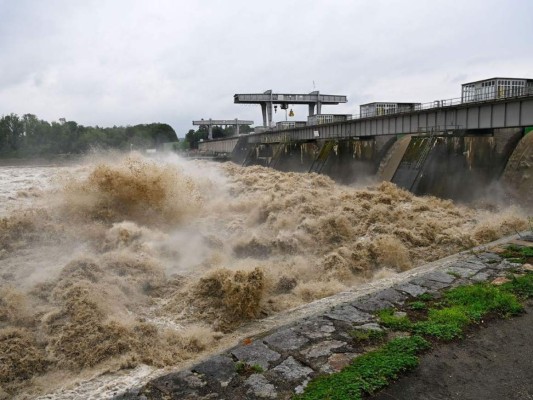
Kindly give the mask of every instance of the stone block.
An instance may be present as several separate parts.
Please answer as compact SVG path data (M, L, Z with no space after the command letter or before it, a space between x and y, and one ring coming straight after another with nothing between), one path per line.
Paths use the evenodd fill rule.
M239 361L244 362L250 365L258 365L264 370L268 370L270 362L278 360L281 356L278 352L272 350L262 343L260 342L254 342L250 345L246 346L240 346L232 350L231 354L236 357Z
M355 329L366 330L383 331L384 328L377 323L368 323L353 328Z
M279 375L282 379L290 381L298 381L310 375L313 371L312 369L302 364L290 356L276 367L271 370Z
M372 313L384 309L393 307L393 304L390 302L385 300L381 300L373 297L369 297L365 299L360 299L359 301L352 303L357 308L367 312Z
M329 356L332 354L332 350L345 346L346 344L345 342L333 340L326 341L320 342L316 344L301 352L305 357L310 359L317 358L325 356Z
M457 262L451 265L451 267L465 268L470 269L474 271L479 271L486 268L492 264L495 263L491 261L484 261L477 258L469 258L468 260L462 261ZM497 264L499 261L496 262Z
M392 288L382 290L374 295L376 299L387 301L391 303L398 304L403 304L406 298L405 294L402 293Z
M414 297L416 297L427 292L427 288L408 282L394 287L395 290L398 290L408 294Z
M339 372L340 371L351 363L352 360L359 355L355 353L338 353L331 355L328 359L327 363L321 368L322 372L329 373Z
M498 262L502 260L502 257L494 253L489 252L485 252L483 253L477 254L477 258L478 258L485 262L493 262L497 261Z
M476 272L475 270L467 268L457 267L450 267L445 270L446 274L447 273L453 276L453 275L457 275L463 278L468 278L475 274Z
M444 272L439 271L435 271L424 275L420 278L427 280L448 284L451 284L455 279L454 277Z
M361 311L350 305L343 305L335 308L331 311L325 314L325 316L331 319L351 323L362 323L370 321L373 319L372 315Z
M269 347L279 351L297 350L310 341L307 338L297 333L291 329L285 329L274 333L262 339L267 343Z
M215 356L196 366L191 370L200 374L204 375L205 379L217 381L223 386L229 382L236 375L235 368L235 362L231 358L224 356Z
M471 277L470 279L475 282L483 282L487 281L490 277L490 274L489 274L485 272L478 272L478 273Z
M277 394L275 386L268 381L263 375L257 374L253 374L245 381L245 385L249 387L248 394L250 394L260 398L274 399L277 398Z
M333 322L323 317L314 317L304 321L292 328L297 332L301 333L310 339L318 339L323 338L330 337L332 333L336 330L333 324Z

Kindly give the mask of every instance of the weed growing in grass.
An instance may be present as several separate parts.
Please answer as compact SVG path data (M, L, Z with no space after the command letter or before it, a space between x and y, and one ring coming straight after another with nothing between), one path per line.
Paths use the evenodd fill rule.
M252 365L249 364L244 362L237 362L235 365L235 371L239 374L244 374L250 372L259 373L264 372L263 368L259 365L256 364Z
M246 367L246 363L242 362L237 362L235 365L235 371L240 374L245 372Z
M526 262L527 258L533 257L533 246L519 246L514 244L510 244L512 245L507 246L505 251L500 255L505 258L511 262L522 263Z
M339 373L320 377L310 382L304 394L295 397L300 400L322 400L326 399L351 400L362 399L363 393L372 393L387 385L390 380L395 379L403 372L418 366L418 359L417 354L429 348L429 343L420 336L411 336L413 337L395 339L384 345L381 349L368 353L357 358L347 367Z
M423 293L416 297L417 300L424 301L430 301L434 299L434 296L432 294L428 293Z
M349 332L350 336L355 340L359 342L374 342L382 340L386 336L386 332L382 330L366 329L355 329Z
M413 310L423 310L427 309L427 306L425 302L421 301L415 301L409 304L409 308Z
M255 372L256 373L260 373L264 372L264 369L259 365L257 364L255 364L251 366L251 370Z
M410 331L413 325L407 316L399 316L395 315L395 310L391 309L385 309L378 312L378 316L381 323L383 325L394 330L405 331Z

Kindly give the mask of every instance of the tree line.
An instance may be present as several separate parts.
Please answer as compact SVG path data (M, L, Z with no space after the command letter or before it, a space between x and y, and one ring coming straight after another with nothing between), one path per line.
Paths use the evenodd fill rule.
M25 114L21 117L13 113L0 117L0 157L36 156L64 154L78 154L85 153L93 148L100 149L118 149L123 150L136 149L159 148L166 142L174 142L178 141L175 131L167 124L161 123L141 124L133 126L116 126L104 128L97 126L83 126L74 121L68 121L64 119L52 122L41 120L32 114Z

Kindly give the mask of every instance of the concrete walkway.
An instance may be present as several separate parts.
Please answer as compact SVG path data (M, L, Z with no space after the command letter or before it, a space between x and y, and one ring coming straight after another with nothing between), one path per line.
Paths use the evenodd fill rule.
M349 364L352 359L372 349L353 340L351 334L355 329L370 330L385 330L374 315L379 310L392 307L424 293L438 294L442 290L461 285L490 280L507 274L509 270L519 266L501 258L493 249L506 243L517 242L517 235L422 267L402 275L403 280L393 283L389 287L335 295L336 301L322 301L322 307L315 307L313 316L300 310L296 314L305 316L293 322L247 340L186 370L168 374L155 379L140 388L135 388L115 397L119 399L287 399L297 393L301 393L310 379L318 375L336 372ZM521 243L526 244L523 240L533 241L533 236L521 236Z

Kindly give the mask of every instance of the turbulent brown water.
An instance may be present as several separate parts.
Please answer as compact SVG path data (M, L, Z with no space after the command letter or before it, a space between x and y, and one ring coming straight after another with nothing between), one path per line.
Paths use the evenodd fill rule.
M178 365L210 351L228 335L254 320L345 290L360 283L401 271L525 228L527 223L518 210L478 211L432 197L419 198L386 182L363 188L340 187L327 177L314 174L283 173L264 168L182 161L174 157L155 161L135 154L88 160L77 166L49 168L0 168L2 183L0 225L0 397L33 398L111 371L143 375L156 368Z

